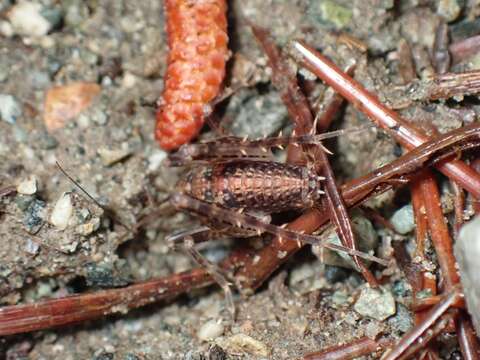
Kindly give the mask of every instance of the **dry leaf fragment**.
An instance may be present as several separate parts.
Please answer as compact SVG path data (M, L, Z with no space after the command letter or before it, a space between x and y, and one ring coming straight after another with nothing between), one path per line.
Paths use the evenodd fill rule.
M80 82L64 86L54 87L47 92L45 101L44 122L49 132L52 131L63 128L67 121L75 117L86 108L90 105L94 98L99 94L101 89L99 85L95 83L86 83Z

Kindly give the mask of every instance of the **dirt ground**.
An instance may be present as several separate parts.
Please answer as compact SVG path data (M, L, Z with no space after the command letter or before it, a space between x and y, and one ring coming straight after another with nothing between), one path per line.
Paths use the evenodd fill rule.
M73 293L117 287L195 267L187 255L170 251L164 239L167 234L196 226L199 222L185 214L166 209L134 235L118 222L133 226L164 202L183 170L165 167L162 162L167 154L158 147L153 138L155 105L162 89L167 49L162 0L48 0L22 1L0 0L0 189L15 185L20 192L0 197L0 301L2 305L22 304ZM372 268L377 275L389 275L381 302L368 314L358 301L367 290L361 277L354 272L320 262L308 248L290 261L250 298L236 297L238 319L233 323L225 309L224 295L216 288L196 291L169 302L74 326L0 339L0 357L11 359L289 359L363 336L399 338L413 323L407 307L411 300L411 287L398 269ZM433 69L420 57L432 49L435 31L442 17L450 24L452 40L468 37L479 27L475 16L480 13L479 1L307 0L234 0L229 2L229 27L231 58L227 83L243 86L218 107L224 126L237 135L262 136L289 129L290 121L277 93L271 85L267 61L244 18L270 30L274 40L282 47L291 39L303 38L343 67L354 58L358 63L355 77L369 89L381 95L390 88L404 84L399 74L397 48L405 40L417 51L417 77L427 77ZM370 129L360 135L344 135L331 143L332 159L339 182L361 175L400 156L401 150L386 134ZM466 110L457 104L417 102L401 110L406 117L436 124L442 131L461 126L467 115L475 117L479 107L474 104ZM87 103L80 113L57 123L47 115L49 89L76 83L97 84L72 95ZM402 236L364 219L367 235L378 241L377 252L384 256L392 256L394 243L402 243L413 250L411 225ZM368 204L389 219L395 214L408 224L410 198L404 190L385 194ZM346 128L369 123L364 116L348 105L333 127ZM115 220L85 196L58 169L56 161L99 202L116 212ZM206 248L207 257L218 260L230 252L231 243L223 242ZM352 34L369 48L366 54L338 39L344 33ZM456 359L459 355L455 345L443 346L442 359ZM318 80L310 95L312 102L322 98L325 88ZM475 67L477 57L454 68L459 71ZM447 213L450 193L445 186L444 195ZM435 257L429 266L436 271ZM59 219L51 220L55 208ZM453 343L445 335L444 344ZM213 136L206 130L201 137Z

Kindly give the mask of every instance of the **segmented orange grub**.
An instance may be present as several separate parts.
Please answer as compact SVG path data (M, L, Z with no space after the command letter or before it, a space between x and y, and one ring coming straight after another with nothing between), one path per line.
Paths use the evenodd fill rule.
M227 7L226 0L165 0L165 8L167 19L167 27L168 41L170 49L163 93L161 103L156 115L156 125L155 136L161 147L166 150L172 150L188 142L198 134L204 123L205 115L209 108L208 104L218 95L225 75L225 67L228 56L228 44L226 11Z

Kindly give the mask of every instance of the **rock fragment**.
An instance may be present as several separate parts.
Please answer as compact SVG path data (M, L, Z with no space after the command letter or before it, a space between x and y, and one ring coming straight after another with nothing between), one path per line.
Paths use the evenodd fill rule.
M17 118L22 115L22 109L20 105L16 99L12 95L6 94L0 94L0 118L4 121L11 124L15 123Z
M64 230L67 228L69 220L72 215L73 211L73 207L71 197L69 193L63 193L57 201L50 217L50 223L55 226L60 230Z
M208 341L213 340L217 338L223 334L224 330L224 326L219 322L215 320L210 320L208 321L202 325L198 331L197 336L201 341Z
M243 333L239 333L228 338L220 344L228 353L244 353L252 356L259 357L269 357L270 351L266 344L255 339Z
M34 176L30 176L30 177L21 181L17 186L17 193L24 195L32 195L36 193L37 192L38 184L37 178Z
M355 311L365 317L369 317L377 320L382 321L395 314L396 312L396 306L394 298L390 291L383 289L374 289L366 286L361 292L360 296L354 306Z

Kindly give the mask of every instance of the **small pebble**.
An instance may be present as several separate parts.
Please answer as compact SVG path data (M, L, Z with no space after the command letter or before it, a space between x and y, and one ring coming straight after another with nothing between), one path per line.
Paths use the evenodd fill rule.
M33 255L37 254L40 248L39 244L36 242L32 241L32 239L28 238L27 240L24 248L25 252L29 253L29 254Z
M100 226L100 220L97 216L87 223L83 224L77 226L76 230L80 235L87 236L91 234L97 230Z
M414 216L413 212L413 208L410 204L404 206L395 212L391 218L390 221L394 228L397 232L403 235L407 234L414 230L415 226Z
M64 20L66 25L72 27L76 27L80 25L88 18L89 12L88 4L82 0L71 0L69 1L62 1L63 12L65 13Z
M32 195L36 193L37 192L37 188L38 182L36 177L35 176L31 176L27 179L23 180L19 183L17 187L17 191L19 194L26 195Z
M45 210L46 206L45 202L34 198L29 204L25 211L23 220L23 224L28 232L33 234L37 232L42 226L44 221L45 215Z
M405 333L413 327L414 323L413 319L412 314L403 304L398 304L396 314L388 319L388 323L395 329L401 333Z
M210 320L201 326L197 333L197 337L202 341L206 341L213 340L217 338L223 334L224 330L224 326L219 322L215 320Z
M73 207L70 194L64 192L57 201L50 217L50 223L55 226L60 230L65 230L72 215L73 211Z
M395 314L396 310L396 306L395 301L391 292L385 289L373 289L369 287L363 288L359 297L354 306L355 311L365 317L370 317L377 320L382 321Z
M441 16L446 20L444 21L450 22L456 20L460 14L462 10L462 8L458 2L457 0L438 0L437 5L437 14Z
M245 353L253 356L260 357L265 357L269 356L270 352L268 348L264 343L257 340L245 334L239 333L228 338L221 342L223 343L222 347L229 353Z
M15 197L15 202L18 207L21 211L26 211L32 202L35 200L35 196L24 195L20 195Z
M128 72L126 72L123 77L122 82L122 86L126 88L131 88L134 86L135 86L137 80L136 79L135 75L132 74Z
M104 166L110 166L124 159L130 155L131 151L128 149L115 149L101 148L96 151L99 155Z
M15 123L16 119L22 114L22 109L20 105L16 99L12 95L6 94L0 94L0 118L4 121L11 124Z
M329 0L322 0L324 1L312 2L310 3L312 4L308 10L308 15L313 18L315 22L328 23L332 24L338 29L348 26L350 24L353 13L351 8L340 5L335 1Z
M166 152L160 149L155 149L152 153L148 158L148 170L152 172L158 170L160 166L164 160L167 156Z
M94 123L98 125L103 126L107 124L108 120L108 115L103 111L99 109L94 109L91 113L91 118Z
M13 36L15 33L13 28L11 24L7 21L0 20L0 35L4 36L5 38L9 38Z
M36 37L45 36L50 30L52 28L52 24L41 14L42 10L42 5L28 1L21 1L17 5L13 6L7 14L7 17L16 33L22 35Z
M349 296L348 295L345 291L341 290L338 290L333 293L331 298L332 302L332 304L336 307L342 307L349 304L350 300Z
M461 229L454 248L463 287L467 304L467 308L472 316L473 324L478 334L480 331L480 314L477 312L480 307L480 289L478 285L480 281L480 216L477 217L465 224Z
M117 266L111 263L101 262L103 263L90 263L85 266L86 274L86 280L87 286L100 287L106 288L124 286L128 284L130 280L129 278L128 269L122 267L121 263Z

